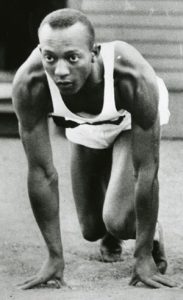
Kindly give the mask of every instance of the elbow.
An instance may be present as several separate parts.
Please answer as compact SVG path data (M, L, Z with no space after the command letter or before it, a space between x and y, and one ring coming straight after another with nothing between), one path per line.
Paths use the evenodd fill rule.
M150 177L145 179L145 181L139 180L136 182L135 191L135 200L136 204L138 207L138 212L142 211L141 212L143 215L145 211L147 209L148 209L151 215L152 209L154 206L158 205L159 199L159 185L158 176L155 175L154 177Z
M58 183L58 174L55 168L52 166L53 167L43 168L42 173L43 171L43 175L45 179L46 180L48 185L57 185Z
M35 170L29 169L28 174L28 192L31 203L36 205L37 207L41 203L47 201L48 199L50 200L56 195L58 195L58 176L56 171L52 170L53 171L44 170L40 168L40 169Z
M54 168L50 171L51 170L46 170L45 172L45 176L47 180L49 185L58 185L58 174L55 168Z
M136 191L136 193L142 196L142 198L143 198L148 195L149 198L150 194L152 195L152 191L157 189L159 185L158 180L158 163L151 167L141 170L140 168L138 172L135 172Z
M29 166L28 176L28 180L29 186L39 186L54 187L58 186L58 174L55 168L53 167L42 167L38 166L35 168L31 166L31 167Z

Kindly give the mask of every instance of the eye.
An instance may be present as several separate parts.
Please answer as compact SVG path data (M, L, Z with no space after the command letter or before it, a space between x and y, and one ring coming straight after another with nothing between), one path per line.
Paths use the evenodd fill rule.
M55 58L50 54L45 54L44 57L45 61L49 63L53 63L55 60Z
M78 61L79 59L78 55L74 54L73 54L69 56L69 61L72 63L74 63Z

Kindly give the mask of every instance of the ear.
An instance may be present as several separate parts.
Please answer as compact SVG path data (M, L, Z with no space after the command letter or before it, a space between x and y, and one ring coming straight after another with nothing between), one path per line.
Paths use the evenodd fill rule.
M101 46L97 44L94 44L92 51L92 62L94 62L96 57L98 57L100 53Z
M40 44L38 44L38 48L41 53L42 51Z

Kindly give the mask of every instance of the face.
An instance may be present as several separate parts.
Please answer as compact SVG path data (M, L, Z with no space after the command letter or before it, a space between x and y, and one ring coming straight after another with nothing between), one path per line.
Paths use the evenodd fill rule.
M56 29L51 28L47 23L41 29L40 34L39 32L40 47L42 58L43 65L45 69L49 74L60 90L61 94L66 95L72 95L78 92L82 88L91 72L92 68L92 64L93 58L94 53L89 49L88 41L88 37L87 30L84 25L78 22L70 27L61 29L56 28Z

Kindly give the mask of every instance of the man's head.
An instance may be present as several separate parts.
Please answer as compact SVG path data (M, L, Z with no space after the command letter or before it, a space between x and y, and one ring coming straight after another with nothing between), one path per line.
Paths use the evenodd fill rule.
M39 37L40 45L39 45L41 52L43 65L45 69L49 74L57 85L61 93L67 95L72 95L77 93L84 85L92 70L92 66L95 61L99 53L99 47L94 45L94 30L90 22L84 14L76 10L66 9L62 9L53 12L47 16L43 20L39 28Z
M92 49L94 44L95 36L95 34L94 29L91 23L85 15L79 11L74 9L59 9L47 15L42 21L39 27L38 32L38 36L40 36L41 29L42 29L45 24L49 25L52 29L64 29L69 27L79 22L85 26L88 39L88 45L90 49Z

